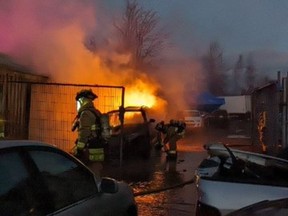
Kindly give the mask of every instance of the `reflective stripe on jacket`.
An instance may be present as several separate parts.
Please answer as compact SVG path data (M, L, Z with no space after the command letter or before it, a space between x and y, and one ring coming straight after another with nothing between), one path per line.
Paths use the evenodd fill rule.
M85 148L86 144L82 142L78 141L77 144L77 149L82 150Z
M100 162L104 161L104 149L102 148L95 148L95 149L90 148L88 149L89 153L89 160L92 161L102 161Z
M81 107L78 113L79 117L78 138L78 142L82 142L86 144L87 144L88 140L92 138L97 136L97 131L99 127L100 130L100 125L97 125L96 122L97 118L95 114L95 113L99 113L99 117L101 115L100 111L97 110L94 106L92 101L82 106L84 107Z

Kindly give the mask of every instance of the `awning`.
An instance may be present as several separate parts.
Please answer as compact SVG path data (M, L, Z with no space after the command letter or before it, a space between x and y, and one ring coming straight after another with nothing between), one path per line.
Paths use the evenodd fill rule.
M211 112L219 108L221 105L225 104L225 99L223 98L217 97L208 92L202 92L204 93L196 94L198 95L192 94L187 95L187 101L190 107L196 107L198 110L207 112Z

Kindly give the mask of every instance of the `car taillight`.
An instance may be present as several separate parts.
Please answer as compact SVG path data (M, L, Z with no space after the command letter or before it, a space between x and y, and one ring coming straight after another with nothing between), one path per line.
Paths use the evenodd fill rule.
M218 209L217 209L214 207L212 207L208 205L202 203L198 201L197 203L196 210L196 216L221 216L221 214Z

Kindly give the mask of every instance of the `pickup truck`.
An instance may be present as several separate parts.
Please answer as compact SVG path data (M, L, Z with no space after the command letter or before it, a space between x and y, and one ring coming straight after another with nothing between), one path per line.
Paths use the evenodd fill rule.
M154 125L155 119L148 119L147 115L147 111L145 107L131 106L130 107L126 107L121 110L123 113L123 126L121 126L121 114L120 109L114 110L108 112L109 123L111 130L111 137L108 144L109 146L109 156L119 158L121 150L121 140L123 137L122 148L123 158L140 157L145 158L149 158L153 144L152 143L156 136L157 132Z

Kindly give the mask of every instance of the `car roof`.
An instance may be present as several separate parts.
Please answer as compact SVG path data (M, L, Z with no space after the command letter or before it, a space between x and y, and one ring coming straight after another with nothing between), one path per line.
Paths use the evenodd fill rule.
M146 109L148 107L142 106L128 106L124 108L125 113L127 111L141 111ZM115 109L117 110L112 110L106 113L120 112L119 111L119 109Z
M0 140L0 149L3 149L12 147L16 147L31 146L47 146L52 147L53 145L39 141L33 140Z
M182 111L186 112L201 112L199 110L195 109L187 109Z

